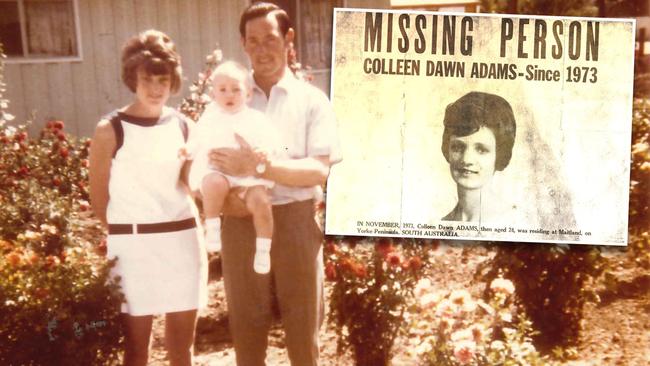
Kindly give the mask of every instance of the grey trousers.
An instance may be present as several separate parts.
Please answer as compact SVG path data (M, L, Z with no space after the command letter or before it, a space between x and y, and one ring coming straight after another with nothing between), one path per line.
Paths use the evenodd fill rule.
M314 219L313 200L273 206L274 229L271 252L271 273L264 275L254 273L253 266L255 247L255 231L251 218L224 217L222 229L222 261L230 328L233 338L238 366L250 366L265 365L268 332L272 321L272 303L277 300L286 337L286 343L291 365L296 366L318 365L319 350L318 341L318 332L323 320L323 275L322 234Z

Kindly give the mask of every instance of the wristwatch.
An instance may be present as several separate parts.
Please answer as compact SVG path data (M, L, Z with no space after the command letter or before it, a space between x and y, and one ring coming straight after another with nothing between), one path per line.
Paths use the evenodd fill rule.
M257 164L255 169L257 176L261 176L262 175L266 172L267 168L267 162L261 162Z

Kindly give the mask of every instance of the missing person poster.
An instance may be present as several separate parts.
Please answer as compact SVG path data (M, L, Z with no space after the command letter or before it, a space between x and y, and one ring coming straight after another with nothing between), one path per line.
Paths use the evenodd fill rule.
M334 36L331 89L344 160L333 167L328 182L326 222L327 234L347 235L626 245L627 234L635 20L611 19L336 9L334 16Z

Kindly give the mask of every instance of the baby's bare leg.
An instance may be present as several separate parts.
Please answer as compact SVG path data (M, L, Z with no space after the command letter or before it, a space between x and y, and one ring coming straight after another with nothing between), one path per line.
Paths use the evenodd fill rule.
M230 188L228 181L222 174L215 172L205 176L202 181L201 191L203 202L203 207L205 212L206 218L213 218L218 217L221 213L225 200Z
M257 237L266 238L272 238L273 228L273 218L270 200L265 186L254 186L248 188L245 197L246 208L251 212Z
M245 200L248 210L252 213L254 226L256 231L256 251L254 261L254 270L258 273L264 274L270 272L270 256L271 240L273 232L273 220L271 203L267 192L267 188L263 186L254 186L249 188L246 193Z
M215 172L205 176L202 181L201 192L203 200L203 206L206 217L205 224L206 236L206 249L210 252L217 252L221 250L221 236L220 232L221 226L220 215L227 195L230 187L228 181L222 174Z

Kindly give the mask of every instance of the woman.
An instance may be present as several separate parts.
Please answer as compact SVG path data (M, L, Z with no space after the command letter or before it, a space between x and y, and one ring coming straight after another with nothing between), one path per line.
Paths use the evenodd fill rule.
M179 91L182 72L179 55L172 40L161 31L148 30L128 40L122 52L122 80L135 95L132 102L110 114L98 123L93 139L90 160L90 191L93 210L108 230L107 246L108 258L118 258L112 274L121 277L120 283L126 300L122 307L126 333L125 365L147 365L153 314L166 313L166 345L171 365L190 365L197 309L205 304L206 296L205 289L206 279L205 252L199 240L194 207L185 184L188 166L180 152L185 143L188 125L185 118L178 112L165 106L170 94Z
M470 92L448 106L445 111L442 150L444 156L450 165L451 176L457 185L458 203L452 211L441 219L445 221L478 221L482 219L482 200L483 189L493 176L496 171L501 171L506 168L510 161L516 133L516 125L512 109L506 100L496 95L480 92Z

